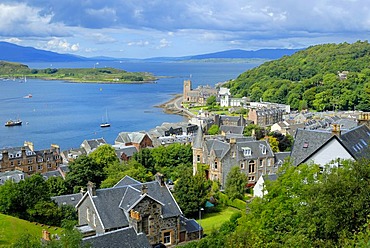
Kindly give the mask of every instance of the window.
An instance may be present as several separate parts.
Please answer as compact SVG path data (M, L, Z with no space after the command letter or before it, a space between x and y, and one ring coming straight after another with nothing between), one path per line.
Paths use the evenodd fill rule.
M249 176L248 179L248 181L255 181L255 176Z
M28 171L33 171L33 166L28 166Z
M47 168L51 168L52 166L49 162L47 165Z
M86 215L87 222L88 221L90 221L90 212L89 208L87 208Z
M32 164L32 159L28 159L28 164Z
M144 234L149 234L149 217L147 216L145 217L143 217L142 220L142 232L146 233Z
M241 162L240 167L242 169L244 169L244 162Z
M13 154L9 154L9 158L13 158L14 157Z
M93 215L93 226L96 227L96 216L94 212Z
M37 168L38 170L42 170L43 168L43 166L42 165L38 165Z
M18 165L21 165L21 161L19 159L17 162Z
M304 142L303 147L304 148L308 148L309 144L308 142Z
M217 170L217 165L218 167L217 161L214 161L214 169Z
M261 144L260 145L261 153L264 154L266 154L267 150L265 145Z
M39 157L38 160L38 162L43 162L43 158L41 157Z
M249 173L255 173L255 161L253 160L251 160L248 162L249 166Z
M242 147L244 157L245 156L251 156L251 148L247 147Z
M171 244L171 233L169 232L164 232L164 239L163 237L164 244Z
M200 162L200 155L197 155L197 162Z
M260 159L259 162L260 167L263 167L264 165L264 160L262 159Z
M11 166L14 166L14 162L12 160L10 163Z

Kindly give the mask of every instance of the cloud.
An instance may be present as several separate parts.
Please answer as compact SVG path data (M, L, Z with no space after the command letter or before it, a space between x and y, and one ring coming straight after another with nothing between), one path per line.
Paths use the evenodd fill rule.
M168 47L171 45L171 42L167 40L164 38L162 39L161 39L158 46L157 45L157 49L160 49Z
M132 41L127 43L128 46L147 46L149 45L149 41L146 41L141 40L137 41Z
M15 37L11 38L5 39L3 41L16 44L21 44L22 40L18 38L13 38Z
M78 43L74 44L71 44L64 39L54 38L53 39L48 41L43 49L52 50L52 51L61 52L75 52L79 50L79 45Z

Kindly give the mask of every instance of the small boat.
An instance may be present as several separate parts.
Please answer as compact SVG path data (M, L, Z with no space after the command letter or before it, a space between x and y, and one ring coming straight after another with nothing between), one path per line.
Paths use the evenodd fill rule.
M32 98L32 94L27 94L29 95L24 96L24 98Z
M106 111L106 113L105 122L104 119L100 125L101 129L102 128L110 127L110 123L108 121L108 115Z
M22 125L22 121L19 119L15 120L10 120L5 123L5 126L18 126Z

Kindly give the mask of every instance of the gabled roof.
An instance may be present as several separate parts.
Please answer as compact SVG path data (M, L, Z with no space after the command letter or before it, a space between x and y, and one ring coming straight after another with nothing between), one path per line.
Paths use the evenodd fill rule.
M221 125L220 127L220 131L226 133L239 134L243 134L244 128L243 126L235 126L225 125Z
M80 200L82 199L83 195L82 193L75 193L77 194L73 194L58 196L52 197L50 198L56 202L58 206L69 205L75 207Z
M254 159L266 157L274 157L274 154L270 146L266 140L251 140L253 141L238 142L237 145L237 150L239 153L239 158L247 158ZM246 157L243 154L243 149L247 147L252 150L251 151L251 155ZM262 151L262 146L265 146L266 151L265 155Z
M120 181L113 186L113 187L117 187L126 186L133 184L140 184L142 183L138 181L127 175L125 175Z
M120 228L130 225L124 211L129 211L132 207L134 205L141 201L146 196L156 201L162 205L162 216L165 218L182 215L181 209L180 209L168 188L165 186L161 186L158 181L154 181L145 183L141 183L131 178L125 178L121 180L122 187L117 185L113 188L99 189L96 190L96 195L91 197L89 193L85 194L82 199L77 205L78 208L84 200L88 197L92 200L92 202L105 229ZM147 192L143 197L141 190L144 184L147 188ZM124 181L128 183L131 179L134 184L125 185Z
M85 238L81 241L85 244L91 244L92 247L97 248L150 248L152 247L149 242L144 233L137 234L133 227L128 227L113 231L103 234Z
M230 149L230 144L226 142L221 141L217 139L210 139L206 141L206 143L209 153L210 153L213 151L215 153L216 157L222 159L227 153Z
M278 177L278 175L274 173L272 174L263 174L262 176L264 180L265 181L276 181Z
M369 148L368 146L370 143L370 130L364 125L349 130L338 137L338 136L333 135L331 131L298 129L295 136L295 139L291 153L291 157L293 162L293 165L297 166L305 161L315 153L324 145L333 139L337 139L340 144L356 159L365 158L370 158Z
M115 141L115 142L120 143L135 143L139 144L144 138L146 134L141 132L120 132L118 136Z

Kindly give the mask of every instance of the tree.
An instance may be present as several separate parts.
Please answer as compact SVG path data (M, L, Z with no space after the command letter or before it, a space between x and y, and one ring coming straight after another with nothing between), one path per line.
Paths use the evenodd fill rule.
M175 184L174 191L174 195L180 207L185 215L197 215L200 208L204 205L208 198L208 192L210 188L211 182L205 178L205 173L199 172L193 177L191 167L190 169L185 170Z
M88 156L81 156L71 163L69 167L70 171L66 174L66 182L70 190L74 192L78 192L81 188L85 188L88 182L90 181L95 183L98 188L101 182L105 179L104 166L103 164L98 164L92 157Z
M208 129L207 133L210 135L215 135L219 133L219 126L215 124L214 124Z
M216 105L216 96L212 95L213 96L208 97L206 101L206 105L212 107Z
M115 149L110 145L107 144L100 146L95 150L88 155L90 157L95 160L95 162L104 168L116 162L119 162L119 160L115 152Z
M247 182L247 180L246 175L241 172L238 166L234 166L227 175L225 188L225 192L231 200L236 199L243 199L244 197L245 189Z

